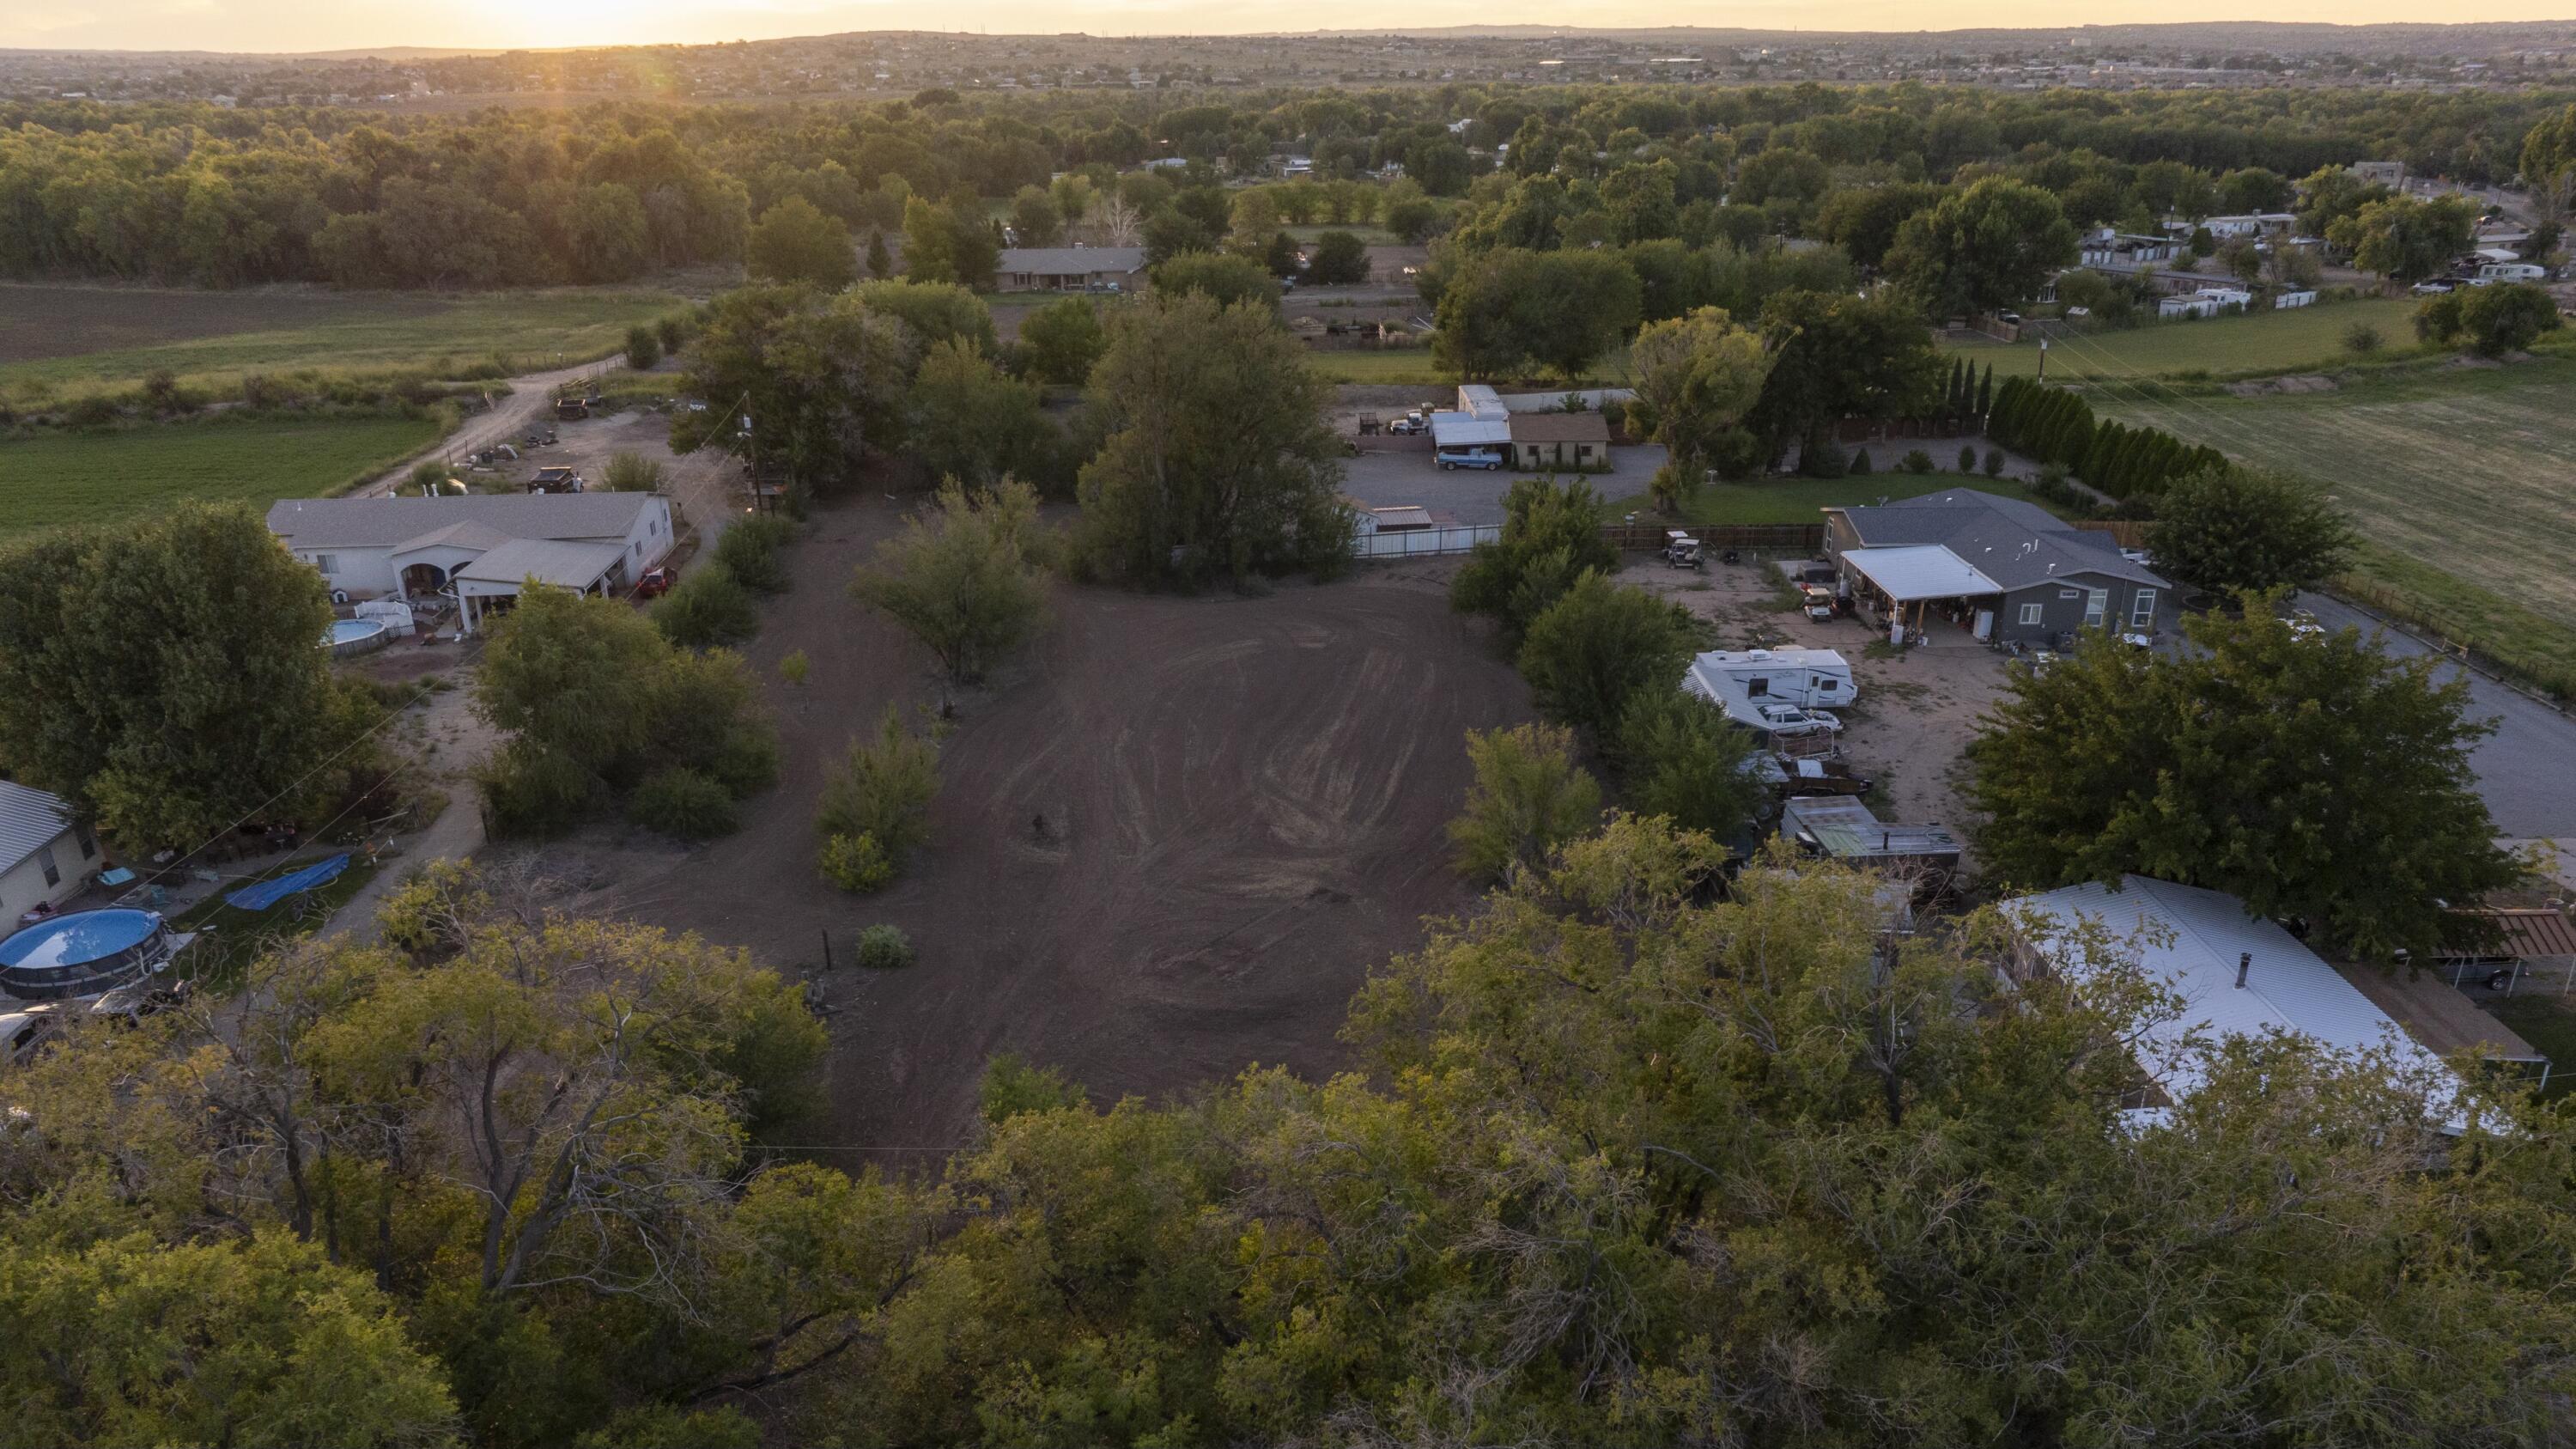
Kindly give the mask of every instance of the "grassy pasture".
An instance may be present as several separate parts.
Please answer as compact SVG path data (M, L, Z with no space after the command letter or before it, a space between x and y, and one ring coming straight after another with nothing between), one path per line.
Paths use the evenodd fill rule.
M444 375L498 359L512 373L601 358L622 348L627 327L656 319L684 305L671 294L647 290L577 288L455 296L304 291L217 293L88 287L0 286L0 397L74 397L88 392L129 387L157 369L167 369L184 384L220 396L232 394L244 373L316 370L363 374Z
M52 431L0 442L0 541L60 526L108 522L153 511L181 498L240 499L261 507L278 498L325 495L394 464L440 437L441 425L431 417L367 416L284 419L232 417L110 431Z
M2377 298L2237 316L2163 323L2051 342L2046 369L2051 380L2069 382L2088 377L2169 377L2203 373L2218 377L2321 370L2362 360L2344 347L2343 336L2355 323L2368 323L2380 332L2383 344L2370 360L2404 357L2420 350L2411 329L2415 300ZM2041 352L2035 340L2013 344L1962 341L1944 345L1981 367L1991 363L1998 378L2036 373Z
M2094 407L2128 422L2155 425L2221 448L2234 458L2311 476L2340 501L2369 545L2350 591L2479 649L2563 691L2576 692L2576 574L2565 562L2576 541L2576 488L2569 487L2568 459L2576 454L2576 358L2548 356L2500 368L2422 365L2352 376L2336 391L2246 398L2094 389Z

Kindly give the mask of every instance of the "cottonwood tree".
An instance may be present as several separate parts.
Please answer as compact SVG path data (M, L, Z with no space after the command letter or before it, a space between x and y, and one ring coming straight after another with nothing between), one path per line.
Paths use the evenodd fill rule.
M20 782L60 794L99 828L135 846L174 845L186 850L239 823L324 819L381 770L378 754L360 741L379 716L376 706L333 677L321 641L332 618L322 576L283 549L248 507L188 502L129 525L51 535L16 548L0 564L0 753Z
M1478 543L1451 581L1450 598L1452 609L1494 617L1508 642L1517 645L1528 625L1588 572L1611 573L1619 567L1619 551L1601 530L1602 500L1585 481L1540 476L1515 479L1504 499L1506 516L1497 539Z
M1083 521L1075 540L1083 555L1108 576L1136 583L1192 583L1294 572L1332 574L1347 566L1355 522L1339 497L1341 447L1322 417L1330 389L1308 366L1302 349L1262 304L1221 305L1211 296L1184 294L1122 309L1111 324L1111 344L1092 374L1089 400L1108 430L1101 450L1080 472Z
M2494 726L2469 719L2466 680L2441 681L2436 658L2390 656L2352 630L2303 640L2277 615L2278 595L2246 595L2241 618L2207 614L2185 618L2186 651L2168 659L2097 636L2046 674L2018 672L1970 751L1973 799L1987 820L1976 841L1992 872L2017 886L2044 887L2135 873L2231 892L2260 916L2305 918L2326 946L2381 959L2402 948L2429 958L2453 928L2447 902L2471 902L2516 880L2521 865L2495 843L2495 826L2474 787L2468 753Z
M2053 194L2034 185L1991 175L1907 218L1899 227L1884 260L1888 276L1937 311L1994 311L2033 296L2058 270L2076 259L2076 232Z
M2212 595L2313 588L2343 569L2356 539L2344 515L2317 487L2288 474L2251 467L2233 466L2201 470L2169 482L2156 498L2156 519L2148 533L2148 549L2159 571L2183 585Z
M2402 195L2362 204L2349 215L2334 221L2324 233L2333 245L2351 255L2353 265L2399 283L2414 283L2445 269L2453 258L2470 247L2477 215L2476 206L2463 197L2445 196L2426 201Z
M749 233L745 246L745 263L752 276L774 282L810 284L829 291L846 286L856 277L857 259L847 226L837 218L825 214L801 196L790 196L765 211Z
M907 517L902 533L879 544L872 562L860 570L851 587L855 597L894 620L933 652L949 684L968 684L1042 632L1047 620L1046 540L1042 537L1035 492L1024 483L1006 479L999 487L970 491L953 478L938 490L932 508Z
M916 455L932 477L950 479L971 489L989 489L1012 475L1025 479L1045 479L1059 473L1063 435L1045 415L1038 385L1007 377L969 341L949 340L932 345L915 376L908 403L909 432Z
M1642 690L1678 689L1698 646L1699 627L1687 610L1638 587L1617 585L1600 573L1587 573L1531 622L1518 653L1518 667L1531 686L1541 712L1583 730L1597 741L1608 741L1633 696Z
M1474 880L1507 881L1520 870L1540 868L1567 842L1591 831L1599 823L1601 791L1597 780L1573 762L1574 736L1566 728L1544 725L1524 725L1487 731L1468 731L1465 742L1474 775L1462 813L1446 827L1460 871Z
M902 392L909 373L906 335L898 322L848 293L825 295L808 286L749 286L718 296L706 326L685 351L687 391L711 402L711 413L674 412L668 437L675 453L712 446L784 467L808 486L835 487L854 473L872 440L881 446L900 432Z
M1685 491L1696 484L1711 464L1722 437L1734 430L1758 400L1778 354L1762 334L1736 324L1723 309L1705 306L1672 320L1647 324L1630 346L1630 366L1636 377L1636 392L1652 409L1655 439L1666 445Z
M1868 299L1804 290L1776 293L1764 305L1760 322L1777 353L1760 397L1745 421L1776 458L1793 443L1800 445L1802 465L1830 451L1832 429L1844 418L1882 419L1907 416L1928 406L1938 396L1942 363L1920 314L1886 298Z
M1037 309L1022 320L1017 341L1028 375L1046 384L1077 385L1084 383L1108 344L1097 306L1085 297L1065 297Z

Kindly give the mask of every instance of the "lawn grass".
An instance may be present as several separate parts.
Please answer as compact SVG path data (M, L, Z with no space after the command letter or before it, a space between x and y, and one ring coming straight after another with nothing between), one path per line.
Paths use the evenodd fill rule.
M1965 487L2063 512L2016 481L1946 473L1915 475L1890 471L1833 480L1783 479L1778 481L1703 485L1685 502L1680 522L1693 526L1822 522L1821 508L1872 504ZM1609 503L1606 512L1614 516L1633 510L1648 511L1652 505L1643 493Z
M2554 1099L2576 1090L2576 999L2559 997L2537 990L2494 1002L2490 1008L2498 1020L2519 1035L2555 1064L2542 1099Z
M2576 455L2576 357L2546 356L2507 367L2459 367L2428 363L2353 375L2337 391L2252 397L2093 389L2094 407L2125 422L2162 427L2246 461L2311 476L2339 501L2366 543L2347 591L2468 645L2559 693L2576 696L2576 572L2566 565L2576 534L2576 490L2567 486L2569 456Z
M2378 330L2384 343L2368 360L2383 361L2419 352L2411 328L2415 299L2373 298L2231 317L2161 323L2052 341L2047 352L2047 376L2054 382L2090 377L2226 377L2320 370L2364 360L2344 347L2343 336L2354 324L2366 322ZM2035 374L2039 369L2040 349L2035 340L2018 343L1950 342L1944 347L1982 367L1990 363L1998 377Z
M338 908L357 894L384 868L384 862L353 851L349 865L329 883L287 898L263 911L245 911L226 904L224 897L232 890L308 867L341 851L335 848L307 854L243 880L228 881L221 890L170 920L173 929L201 933L182 958L192 979L209 990L231 990L254 959L320 930Z
M392 466L442 436L442 422L427 414L415 417L370 415L297 419L231 417L103 431L49 431L0 443L0 540L61 526L107 522L156 511L181 498L240 499L262 508L277 498L327 495Z
M244 373L316 370L350 374L449 377L495 360L513 374L592 360L620 351L629 325L653 321L685 305L676 295L650 290L578 288L440 298L418 294L304 294L268 299L87 288L0 287L0 335L20 329L67 329L128 343L96 351L26 358L0 365L0 396L64 399L132 385L156 370L168 369L184 385L220 397L234 394ZM149 341L156 308L170 316L170 330L191 333Z

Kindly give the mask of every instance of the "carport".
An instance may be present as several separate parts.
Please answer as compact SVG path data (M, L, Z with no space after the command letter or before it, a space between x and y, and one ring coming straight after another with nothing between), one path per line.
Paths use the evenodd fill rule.
M526 584L535 583L582 593L614 594L624 587L625 548L613 543L513 539L453 571L451 578L461 605L464 633L475 633L486 616L507 609Z
M1857 575L1863 598L1879 623L1897 623L1920 634L1932 606L1940 605L1945 616L1963 621L1980 640L1991 637L2002 586L1940 544L1907 546L1846 548L1838 554L1847 580Z

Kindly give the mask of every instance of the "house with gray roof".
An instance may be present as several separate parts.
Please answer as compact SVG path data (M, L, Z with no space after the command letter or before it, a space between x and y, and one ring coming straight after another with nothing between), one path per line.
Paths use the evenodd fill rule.
M1004 290L1137 290L1146 262L1146 252L1141 246L1073 246L1049 248L1011 248L1001 251L996 268L997 286Z
M74 819L69 806L58 796L11 781L0 781L0 935L35 913L59 907L79 893L100 859L96 836Z
M373 598L456 598L467 632L529 580L582 593L622 594L671 551L676 538L671 502L660 495L630 491L526 494L278 500L267 513L267 525L286 548L321 572L337 603Z
M2033 504L1972 489L1961 488L1873 505L1826 508L1826 551L1839 573L1839 590L1881 625L1903 624L1927 635L1952 627L1976 639L2048 645L2087 627L2152 638L2171 597L2171 584L2123 552L2110 535L2078 529Z

